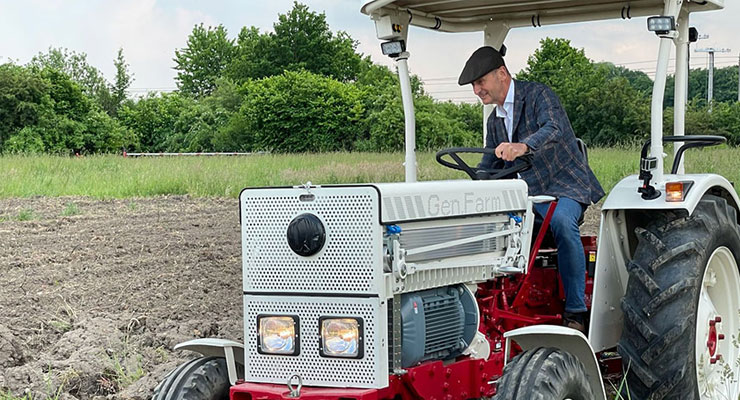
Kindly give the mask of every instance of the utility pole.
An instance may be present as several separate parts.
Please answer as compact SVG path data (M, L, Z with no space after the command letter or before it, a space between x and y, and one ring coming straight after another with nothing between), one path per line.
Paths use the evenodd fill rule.
M738 73L738 102L740 102L740 58L739 56Z
M687 64L689 70L686 76L686 95L684 100L688 105L689 90L690 86L689 81L690 83L691 67L691 62L690 49L687 53ZM700 34L699 35L697 31L697 36L694 42L698 44L698 40L704 40L709 39L710 36L707 34Z
M709 61L710 63L708 73L708 84L707 97L709 112L713 111L712 110L713 91L714 61L714 52L722 53L726 53L731 51L730 49L722 48L705 48L703 49L696 49L695 52L705 52L709 53Z

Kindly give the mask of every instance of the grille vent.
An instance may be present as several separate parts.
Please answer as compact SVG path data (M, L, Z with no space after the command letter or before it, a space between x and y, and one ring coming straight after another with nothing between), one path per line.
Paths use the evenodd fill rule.
M425 354L431 355L443 350L447 354L452 350L457 350L462 344L459 339L463 336L464 324L464 315L461 304L456 296L446 295L439 295L431 297L425 298L423 305L425 313L426 323L426 331Z
M491 233L501 229L502 223L486 223L482 224L402 230L400 237L401 246L408 251L415 248L443 243ZM411 262L417 262L449 257L462 256L492 252L503 248L503 238L498 237L437 250L407 256L406 261Z

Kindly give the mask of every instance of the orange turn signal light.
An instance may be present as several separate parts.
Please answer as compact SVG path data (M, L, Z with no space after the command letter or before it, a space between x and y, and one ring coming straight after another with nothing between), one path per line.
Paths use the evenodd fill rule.
M667 182L666 185L666 202L680 202L684 201L685 195L685 187L683 182Z

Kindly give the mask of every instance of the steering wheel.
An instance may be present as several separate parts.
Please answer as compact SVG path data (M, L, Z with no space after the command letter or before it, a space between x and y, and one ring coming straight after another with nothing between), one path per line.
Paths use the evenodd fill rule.
M507 168L485 169L487 168L471 168L458 154L490 154L495 156L495 149L490 148L456 147L441 150L436 153L436 161L442 165L452 169L463 171L469 175L472 180L489 180L500 179L516 173L524 171L532 167L532 163L531 155L520 156L515 160L513 165ZM442 157L449 156L453 161L449 161Z

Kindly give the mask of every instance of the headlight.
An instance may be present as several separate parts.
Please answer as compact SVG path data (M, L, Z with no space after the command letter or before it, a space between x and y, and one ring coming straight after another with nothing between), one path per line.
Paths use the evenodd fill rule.
M321 340L320 355L326 357L357 358L363 358L363 327L361 318L349 318L323 317L319 320L321 336Z
M259 332L258 351L261 354L297 355L299 351L299 325L297 316L258 316L258 328Z

